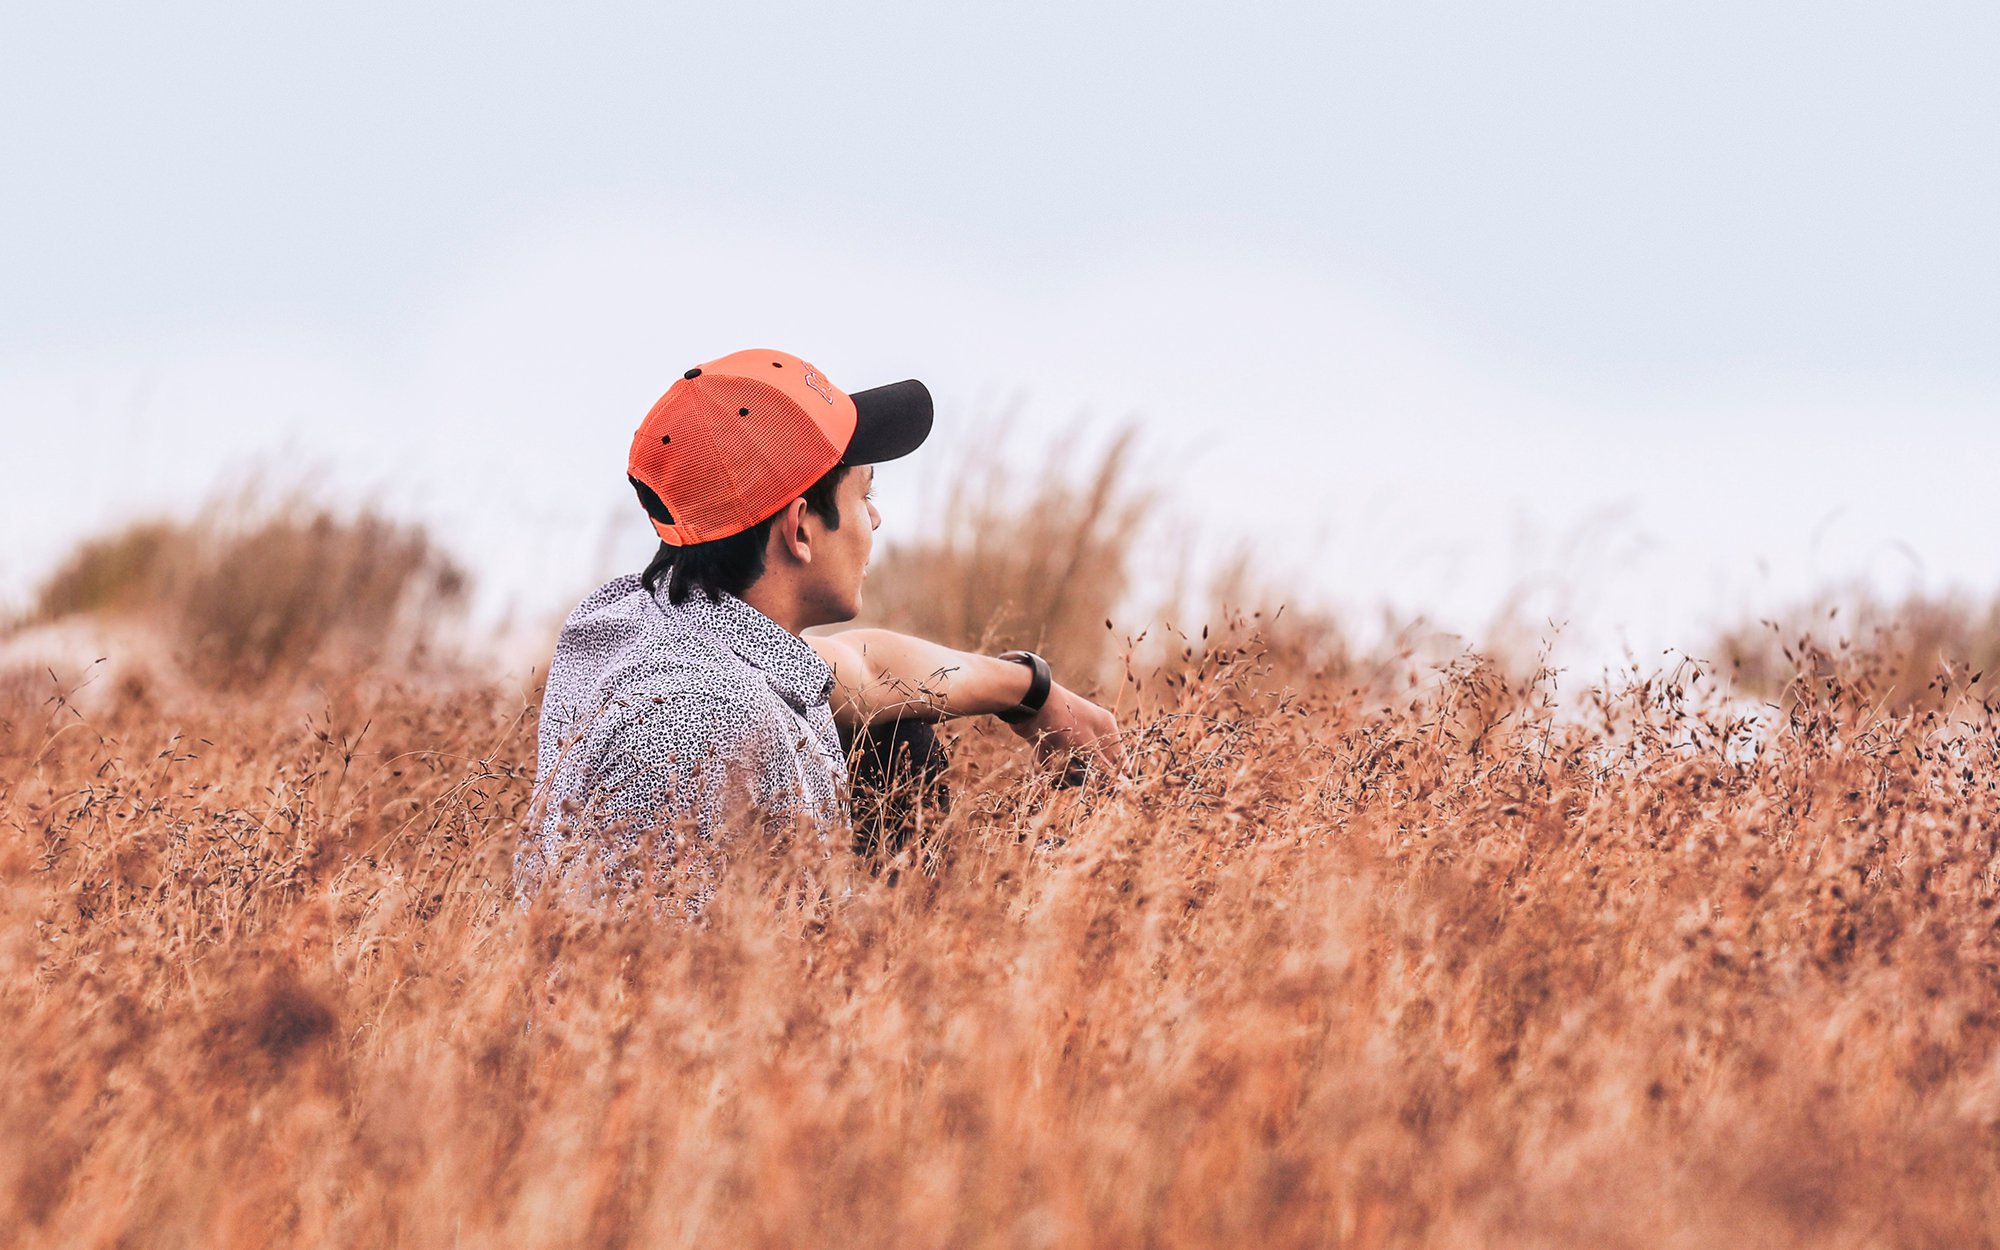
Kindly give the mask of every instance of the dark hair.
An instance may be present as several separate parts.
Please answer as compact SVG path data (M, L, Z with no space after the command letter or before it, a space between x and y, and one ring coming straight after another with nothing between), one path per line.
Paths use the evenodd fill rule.
M684 603L698 589L714 603L725 593L740 596L763 574L768 537L777 514L737 534L704 543L678 547L663 541L641 576L648 593L656 593L659 582L667 580L669 601L676 605ZM809 510L831 529L839 529L838 487L852 466L837 464L801 494ZM649 516L664 524L674 524L671 514L655 492L634 478L629 478Z

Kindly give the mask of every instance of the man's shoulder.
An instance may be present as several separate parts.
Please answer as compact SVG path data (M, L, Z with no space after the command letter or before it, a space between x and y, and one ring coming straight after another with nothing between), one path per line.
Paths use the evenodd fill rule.
M644 590L643 580L638 574L624 573L613 577L586 595L572 611L566 621L566 626L590 617L610 604L616 603Z
M666 618L656 610L651 594L637 575L625 574L613 578L583 598L564 620L556 647L558 658L566 650L601 646L621 639L659 632L668 625Z
M580 727L595 721L602 735L626 737L638 732L651 737L713 738L769 717L768 703L753 686L702 657L659 653L637 646L613 655L573 656L582 671L574 679L558 682L556 672L564 657L560 650L551 670L550 688L544 697L544 713L555 712Z
M562 739L590 738L602 749L639 749L682 756L733 748L741 739L771 728L775 719L766 680L724 641L683 613L663 608L635 575L622 575L586 597L565 622L551 662L543 703L544 730Z
M693 688L719 687L726 684L705 679L703 673L726 667L734 657L715 640L687 627L683 618L662 611L639 577L628 574L612 579L586 597L565 619L549 666L549 691L576 696L593 693L599 696L681 693Z

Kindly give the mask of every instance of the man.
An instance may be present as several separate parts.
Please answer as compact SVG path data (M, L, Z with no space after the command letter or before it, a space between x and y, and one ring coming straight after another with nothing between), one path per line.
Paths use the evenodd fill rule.
M850 818L850 781L842 736L862 744L861 761L875 785L924 784L943 763L926 723L968 715L997 714L1048 759L1063 758L1112 774L1119 768L1114 717L1053 680L1045 661L1025 651L989 658L884 630L858 629L806 640L804 630L856 616L879 515L871 499L875 464L908 455L926 439L932 423L932 398L914 379L848 395L795 355L760 349L735 353L687 371L652 408L633 437L627 473L662 543L644 574L617 577L587 597L566 621L550 665L540 722L538 789L547 811L521 862L525 888L583 862L591 880L627 890L655 879L659 864L792 824L841 832Z

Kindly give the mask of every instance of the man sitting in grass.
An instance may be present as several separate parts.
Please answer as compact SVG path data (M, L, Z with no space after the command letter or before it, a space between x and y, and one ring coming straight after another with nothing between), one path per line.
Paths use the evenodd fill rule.
M567 618L550 665L540 720L537 793L545 812L519 859L524 890L538 888L554 871L580 861L618 890L639 887L669 856L799 824L845 832L851 817L847 743L854 745L857 777L872 791L934 789L945 760L928 723L951 717L994 714L1068 771L1116 773L1118 728L1111 713L1053 681L1047 663L1030 652L985 657L884 630L858 629L807 639L804 630L856 617L879 514L871 499L875 464L908 455L926 439L933 419L931 395L914 379L847 395L797 356L748 349L687 371L651 409L633 438L627 473L662 543L644 574L616 577L589 595Z

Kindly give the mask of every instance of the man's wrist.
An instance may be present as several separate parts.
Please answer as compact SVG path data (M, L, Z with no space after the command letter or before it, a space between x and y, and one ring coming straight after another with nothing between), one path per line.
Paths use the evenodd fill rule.
M1031 672L1029 687L1019 703L995 713L1002 720L1011 724L1019 724L1031 720L1038 714L1045 703L1053 686L1052 673L1046 661L1034 652L1016 650L1004 653L997 658L1023 665Z

